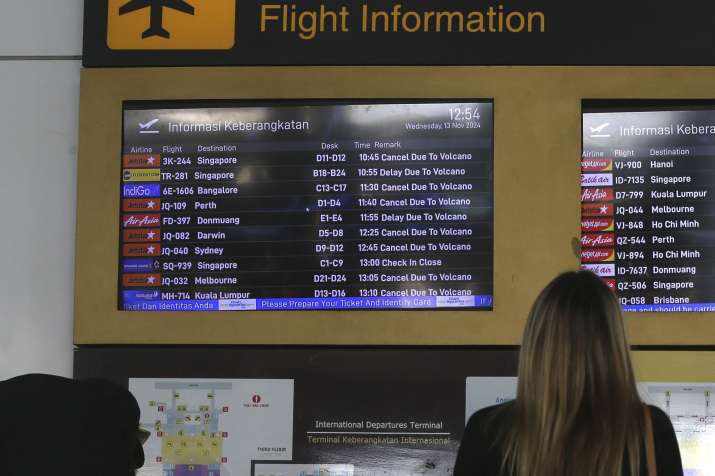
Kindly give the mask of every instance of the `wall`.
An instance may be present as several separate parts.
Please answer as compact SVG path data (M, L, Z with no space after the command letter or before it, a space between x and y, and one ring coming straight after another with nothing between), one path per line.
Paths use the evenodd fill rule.
M82 0L4 0L0 17L0 143L2 147L0 183L0 253L0 299L4 301L0 309L0 380L28 372L42 372L72 376L72 322L73 316L76 161L79 81L82 28Z

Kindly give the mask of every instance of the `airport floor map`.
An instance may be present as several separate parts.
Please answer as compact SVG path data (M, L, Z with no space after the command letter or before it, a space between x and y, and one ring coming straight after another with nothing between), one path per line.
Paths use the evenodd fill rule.
M451 475L464 423L479 409L513 399L516 392L516 377L468 377L462 384L463 397L444 384L435 390L441 397L428 391L408 402L397 387L410 387L416 383L382 383L366 393L339 381L323 386L311 382L310 398L316 405L295 409L295 381L290 379L130 379L130 389L138 399L142 414L141 425L153 434L145 445L146 461L138 476L304 476ZM661 407L671 418L678 438L686 476L715 476L715 416L711 408L711 398L715 391L715 384L672 382L641 382L638 387L645 402ZM465 412L458 411L462 397ZM418 395L416 386L407 394Z
M289 380L167 379L130 379L130 390L137 398L141 411L141 426L152 433L145 446L145 465L139 474L146 476L247 476L251 474L251 460L288 460L292 459L293 381Z

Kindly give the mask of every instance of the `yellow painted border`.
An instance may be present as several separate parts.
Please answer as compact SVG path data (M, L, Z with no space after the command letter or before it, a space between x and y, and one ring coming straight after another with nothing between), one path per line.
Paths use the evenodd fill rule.
M572 245L579 235L579 162L581 142L581 98L715 98L715 68L625 67L365 67L277 68L254 68L91 69L82 72L77 225L75 343L296 344L518 344L528 308L540 289L558 272L577 268L579 261ZM205 99L245 99L324 98L495 98L494 188L495 192L494 251L495 310L491 312L437 311L380 312L376 311L241 313L130 313L117 311L117 256L122 100ZM633 344L715 344L715 314L634 314L627 316Z
M697 351L637 351L632 354L637 381L682 382L700 382L715 383L715 352Z

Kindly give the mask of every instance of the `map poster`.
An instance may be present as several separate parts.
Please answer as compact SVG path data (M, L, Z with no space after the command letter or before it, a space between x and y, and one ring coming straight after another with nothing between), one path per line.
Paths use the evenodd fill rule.
M130 379L129 388L139 402L141 413L140 426L152 433L144 447L145 463L138 476L251 476L251 460L288 460L292 458L293 380L166 379L145 379Z
M674 382L675 383L655 382L644 382L639 384L639 390L643 399L648 403L659 407L668 414L674 427L679 445L685 476L715 476L715 416L715 412L711 405L711 400L715 393L715 384Z

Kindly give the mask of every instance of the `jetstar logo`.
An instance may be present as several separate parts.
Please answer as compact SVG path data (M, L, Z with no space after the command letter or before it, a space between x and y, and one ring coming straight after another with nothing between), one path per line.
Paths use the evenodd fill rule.
M590 234L586 234L582 235L581 239L581 243L582 247L592 248L595 247L606 247L613 246L615 242L613 233L594 233Z
M615 276L615 264L584 264L580 267L585 270L590 271L599 276L606 277L611 277Z
M159 286L161 282L161 274L124 274L122 277L122 282L124 287L146 287Z
M586 217L597 216L614 216L614 207L612 203L582 203L582 216Z
M605 262L614 261L614 249L609 248L607 249L587 249L581 251L581 261L585 263L596 262Z
M614 199L613 188L594 188L588 187L590 188L582 188L581 202L611 201Z
M128 154L123 155L123 168L154 168L159 166L162 158L158 155L146 155Z
M136 257L159 256L161 253L161 246L158 244L127 244L123 246L123 257Z
M598 172L611 171L613 168L613 159L585 159L581 161L582 172Z
M160 222L160 214L144 214L142 215L125 215L123 218L123 224L124 228L154 227L159 226Z
M581 184L583 187L596 186L613 186L613 174L608 173L606 174L581 174Z
M581 223L581 227L582 231L587 232L593 232L614 231L614 223L613 219L604 219L594 218L592 219L583 219Z
M617 289L616 288L616 280L612 278L602 278L606 285L613 290Z
M155 242L160 241L160 229L127 229L123 231L123 242L127 243L134 242Z
M128 212L145 211L159 211L161 204L161 200L157 198L155 199L124 199L122 202L122 211Z

